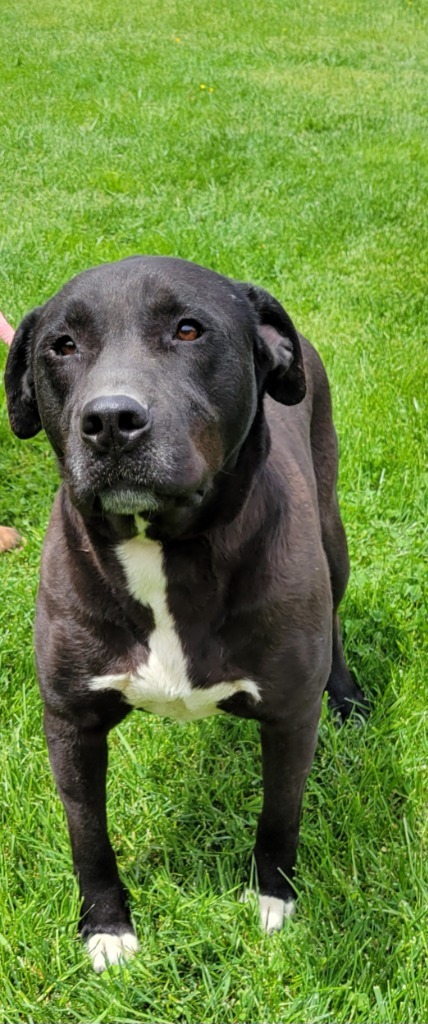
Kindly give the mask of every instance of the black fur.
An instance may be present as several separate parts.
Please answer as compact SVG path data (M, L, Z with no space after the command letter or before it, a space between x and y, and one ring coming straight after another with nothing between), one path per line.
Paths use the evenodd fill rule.
M264 801L256 836L255 855L260 893L290 898L304 785L314 754L322 694L327 686L333 706L345 717L362 695L355 686L344 661L337 611L348 577L347 547L336 498L337 450L327 378L317 353L297 331L282 306L264 290L234 282L203 268L170 258L137 257L84 272L41 308L28 315L17 332L8 359L6 379L11 425L19 437L30 437L43 426L56 453L63 482L56 500L44 547L36 621L36 655L51 764L68 819L75 867L83 896L82 933L121 933L129 928L129 911L107 832L105 809L107 734L131 709L117 692L91 692L91 677L128 671L148 658L154 613L130 596L114 546L137 532L133 515L105 507L117 488L155 496L156 505L149 513L148 536L162 543L169 604L185 653L192 685L199 687L249 677L258 684L262 700L256 704L247 693L238 693L222 704L224 712L257 719L261 725ZM130 411L123 415L109 448L107 426L98 445L99 426L110 396L126 395L150 413L149 427L137 433ZM193 342L180 339L178 325L189 319L201 333Z

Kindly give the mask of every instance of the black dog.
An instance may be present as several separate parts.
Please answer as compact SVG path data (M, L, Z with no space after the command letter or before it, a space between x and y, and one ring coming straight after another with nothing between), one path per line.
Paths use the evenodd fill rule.
M63 481L55 503L45 543L36 618L36 658L45 711L45 729L53 772L68 819L74 862L83 898L82 930L96 971L139 948L107 831L105 800L108 731L135 707L183 721L221 712L258 720L261 729L264 797L255 846L261 924L266 931L278 929L293 907L293 876L304 785L314 754L323 690L343 718L362 698L344 662L337 612L348 578L347 547L336 498L337 451L327 379L318 355L296 331L284 308L266 292L178 259L136 257L84 272L21 322L8 357L6 380L11 427L20 438L33 437L43 426L55 451Z

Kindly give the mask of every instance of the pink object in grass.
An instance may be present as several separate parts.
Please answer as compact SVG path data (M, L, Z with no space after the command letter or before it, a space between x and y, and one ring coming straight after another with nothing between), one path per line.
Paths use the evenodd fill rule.
M7 321L0 311L0 338L9 346L12 342L15 332L11 325Z

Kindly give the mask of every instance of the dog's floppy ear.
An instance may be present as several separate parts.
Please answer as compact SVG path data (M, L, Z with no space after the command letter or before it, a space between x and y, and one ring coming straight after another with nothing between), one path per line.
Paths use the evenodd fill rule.
M300 341L296 330L290 318L282 306L270 293L259 287L246 285L246 294L256 312L258 321L257 334L256 360L262 375L262 381L266 392L277 401L283 404L292 405L299 403L306 395L306 381Z
M5 373L5 383L9 418L12 429L17 436L22 439L33 437L42 429L33 380L31 347L32 337L40 312L40 306L27 314L21 322L15 334L9 351Z

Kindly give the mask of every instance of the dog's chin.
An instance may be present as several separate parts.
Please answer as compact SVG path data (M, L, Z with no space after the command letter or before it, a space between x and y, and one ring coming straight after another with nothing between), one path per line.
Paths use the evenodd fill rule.
M115 517L117 526L117 517L127 517L132 516L138 529L149 528L149 533L154 537L174 538L188 532L199 518L200 509L205 497L206 489L202 487L189 493L160 492L124 483L101 490L97 495L98 503L105 517Z
M138 515L144 518L155 514L161 510L161 503L154 493L142 487L138 487L117 486L102 490L98 496L103 512L109 515L119 515L133 516Z

